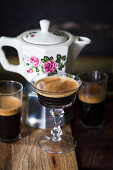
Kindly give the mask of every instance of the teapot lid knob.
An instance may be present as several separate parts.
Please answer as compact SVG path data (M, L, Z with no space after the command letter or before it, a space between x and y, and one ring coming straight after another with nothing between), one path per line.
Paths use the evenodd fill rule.
M50 22L51 21L47 20L44 19L40 21L41 32L48 32L50 24Z
M23 34L23 38L26 42L39 45L45 45L43 46L47 45L46 46L59 44L64 42L68 40L69 38L67 34L65 32L61 31L49 31L50 21L45 19L44 19L40 21L40 25L41 29L36 30L32 30L28 31Z

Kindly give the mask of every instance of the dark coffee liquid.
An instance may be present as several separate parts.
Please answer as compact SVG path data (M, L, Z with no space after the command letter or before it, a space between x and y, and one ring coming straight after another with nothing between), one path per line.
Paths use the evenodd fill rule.
M78 92L78 97L80 101L81 105L81 109L82 115L81 113L82 119L82 120L84 124L85 125L89 127L94 127L101 126L103 122L104 113L105 105L105 92L103 88L101 86L97 85L87 85L80 89L79 94Z
M77 81L73 79L68 77L64 77L56 76L57 77L52 76L51 77L47 77L40 80L36 82L35 87L37 89L36 91L38 94L39 100L41 104L48 107L53 106L60 106L69 104L75 97L75 93L77 90L78 85Z
M60 106L67 105L71 102L70 101L74 100L75 96L75 94L71 95L67 97L57 98L46 97L42 95L39 95L38 93L39 100L41 104L47 107L54 106Z
M0 140L5 142L9 142L14 139L15 139L20 135L21 119L21 104L20 100L15 97L11 97L7 96L5 97L1 97L0 100Z

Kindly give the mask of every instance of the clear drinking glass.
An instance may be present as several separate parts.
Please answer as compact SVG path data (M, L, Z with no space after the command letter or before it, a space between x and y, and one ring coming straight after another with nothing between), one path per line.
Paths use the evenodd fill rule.
M92 70L84 72L78 74L78 76L82 81L82 85L79 90L78 93L78 98L80 102L81 113L82 123L83 121L83 126L87 128L98 128L103 126L104 118L104 114L106 99L107 84L108 78L107 74L103 72L101 72L97 70Z
M21 139L21 131L20 133L21 127L21 119L22 105L22 101L23 87L21 83L15 81L7 80L2 80L4 81L0 81L0 141L8 143L9 142L13 142L18 140Z
M82 82L81 81L77 76L65 73L60 73L62 74L57 74L53 76L49 76L49 77L46 76L40 79L38 76L36 77L32 80L32 84L34 87L38 95L40 103L45 106L51 108L50 114L52 115L54 123L54 127L51 131L51 133L44 136L39 140L38 144L42 150L43 150L50 153L61 153L68 152L74 149L76 145L76 141L69 135L62 132L60 125L62 118L64 115L64 108L70 107L74 102L76 98L76 93L80 86ZM60 86L63 82L64 84L63 88ZM67 84L65 84L66 82L64 81L67 81ZM69 86L69 89L66 89L66 87L68 88ZM45 80L46 77L47 83ZM60 83L59 81L60 79Z

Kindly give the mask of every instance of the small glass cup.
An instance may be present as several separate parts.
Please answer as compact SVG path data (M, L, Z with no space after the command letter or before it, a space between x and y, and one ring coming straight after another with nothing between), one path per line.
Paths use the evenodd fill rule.
M41 149L47 152L52 153L63 153L71 151L75 148L76 144L76 140L74 140L72 136L68 135L67 134L62 132L61 127L60 127L62 119L64 115L64 109L71 106L75 101L76 97L76 94L82 82L81 81L77 76L66 73L59 73L49 77L46 75L41 78L38 76L34 77L31 83L34 87L38 95L40 103L46 107L50 107L51 108L50 113L53 118L54 126L50 133L40 138L38 144ZM65 86L69 87L70 85L70 89L66 89ZM61 88L62 83L64 86L64 88ZM71 84L74 83L74 86ZM37 84L38 81L38 86ZM76 87L75 85L76 83Z
M23 85L20 83L15 81L7 80L2 80L4 81L0 81L0 140L1 142L5 142L7 143L16 141L20 139L21 139L21 135L20 131L21 127L21 119L22 107L22 103Z
M105 105L106 97L107 85L108 77L106 73L97 71L98 70L92 70L94 71L89 71L80 73L77 75L82 81L82 85L79 90L78 93L78 98L81 104L81 117L84 127L89 128L98 128L103 126L104 116Z

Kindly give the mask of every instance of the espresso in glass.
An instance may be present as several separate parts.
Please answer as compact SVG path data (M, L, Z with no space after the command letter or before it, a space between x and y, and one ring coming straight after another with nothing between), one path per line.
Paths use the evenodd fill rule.
M75 100L76 93L81 85L82 83L79 77L78 77L74 75L62 72L61 73L50 76L49 76L46 74L40 76L40 74L33 78L32 83L33 87L34 86L39 98L39 100L41 103L41 104L50 108L50 113L53 119L53 122L54 126L50 133L45 135L39 139L38 144L41 149L49 153L65 153L73 150L76 146L76 142L73 138L73 137L62 132L61 128L60 126L65 113L64 109L71 107Z
M89 84L82 86L78 93L78 97L80 101L81 105L81 117L83 122L85 126L90 127L94 127L92 128L96 127L101 126L103 121L104 116L105 102L106 95L105 90L103 87L103 86L95 84L90 84L88 85Z
M78 85L77 81L69 77L57 76L51 76L49 77L43 78L37 81L34 86L35 86L36 91L38 94L39 100L41 104L48 107L53 106L58 107L64 105L66 105L70 103L70 101L74 100Z
M4 142L10 142L12 140L19 138L20 134L21 120L22 103L21 102L18 98L11 96L0 96L0 140Z

